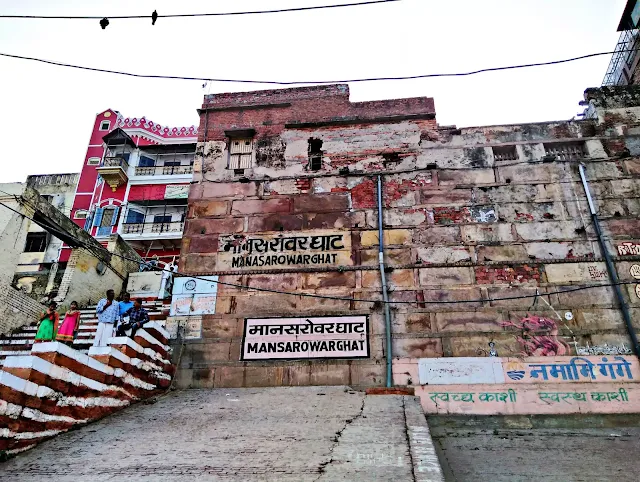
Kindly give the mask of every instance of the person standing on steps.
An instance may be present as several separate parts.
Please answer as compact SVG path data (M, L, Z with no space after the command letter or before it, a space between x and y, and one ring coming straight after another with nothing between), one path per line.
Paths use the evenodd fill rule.
M80 325L80 312L78 309L78 305L76 301L72 301L70 305L70 309L66 312L65 317L57 333L56 340L64 343L71 347L72 345Z
M94 341L93 346L107 346L107 340L113 336L114 326L115 322L119 319L119 303L114 300L115 296L114 290L110 289L106 292L106 298L101 299L98 303L96 310L96 314L98 315L98 326Z
M48 310L41 315L38 325L38 328L35 339L35 343L53 341L55 337L55 333L59 323L59 316L56 311L57 305L55 301L51 301Z

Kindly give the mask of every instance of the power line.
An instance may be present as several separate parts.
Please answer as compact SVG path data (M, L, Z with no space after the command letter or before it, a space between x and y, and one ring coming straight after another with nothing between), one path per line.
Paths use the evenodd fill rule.
M595 53L559 60L498 67L493 67L458 73L442 73L387 77L377 77L336 80L324 80L312 81L306 80L296 81L230 79L218 79L214 78L148 74L142 74L83 66L38 58L5 53L0 53L0 56L23 60L28 60L57 66L77 69L139 78L158 79L186 80L212 82L260 84L281 85L299 85L349 83L377 81L407 80L429 78L456 77L468 76L482 73L561 64L604 55L610 55L617 52L627 52L636 51L636 48L631 50L611 51Z
M625 285L636 284L636 281L620 281L616 283L607 283L579 286L572 288L541 293L535 293L531 295L523 295L495 298L464 300L440 300L430 301L426 300L412 301L387 301L388 304L407 304L416 305L439 304L482 303L486 302L501 301L536 298L540 296L569 293L594 288L611 287L617 285ZM220 281L212 281L204 277L175 271L173 273L181 276L215 283L218 285L233 287L237 289L248 290L301 297L342 301L369 303L386 303L382 300L366 299L325 295L310 293L285 291L267 288L254 287L240 284ZM142 265L149 266L146 262L116 253L107 253L110 255ZM93 247L89 246L85 243L81 243L79 246L85 249L96 258L108 264L109 262L99 256L94 252ZM9 209L32 221L37 223L34 219L13 209L1 202L0 205ZM152 267L154 271L163 271L162 269ZM539 287L530 287L535 288L539 289Z
M405 301L388 301L387 304L409 304L413 305L430 304L448 304L471 303L483 303L489 301L502 301L535 298L541 296L560 294L594 288L607 287L618 285L636 284L637 282L628 282L620 281L616 283L599 284L580 286L573 288L529 295L523 295L507 297L467 300ZM364 299L349 297L343 297L300 292L294 292L255 287L233 283L219 281L215 281L216 284L240 289L286 295L344 301L354 302L377 303L386 303L382 300ZM184 277L192 278L209 282L214 282L202 277L175 271L174 273ZM140 265L147 265L146 263L115 253L109 253L120 258L138 263ZM154 271L164 271L159 268L155 268Z
M157 14L155 18L173 18L196 17L233 16L259 14L280 13L295 12L358 6L395 2L401 0L371 0L362 2L301 7L277 9L231 12L202 13L190 14L171 14L163 15ZM152 15L97 16L59 16L37 15L0 15L0 18L17 19L42 19L73 20L99 20L104 18L113 19L141 19L152 18Z

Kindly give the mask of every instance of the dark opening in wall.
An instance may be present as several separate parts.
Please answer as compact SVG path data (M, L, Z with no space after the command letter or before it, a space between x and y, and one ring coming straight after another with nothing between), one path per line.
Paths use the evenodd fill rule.
M38 232L36 233L28 233L27 235L24 252L43 252L46 250L47 240L47 233L43 232Z
M505 146L496 146L492 147L493 154L496 161L518 160L517 150L515 145L509 145Z
M555 159L564 161L571 160L576 160L584 158L586 155L585 143L582 141L569 141L571 142L566 142L544 143L543 145L547 156L554 156Z
M400 163L400 157L398 153L393 152L391 153L387 153L383 154L383 164L385 168L392 168L396 166L396 165Z
M315 171L322 169L322 150L323 141L320 139L310 138L308 142L309 168L310 170Z

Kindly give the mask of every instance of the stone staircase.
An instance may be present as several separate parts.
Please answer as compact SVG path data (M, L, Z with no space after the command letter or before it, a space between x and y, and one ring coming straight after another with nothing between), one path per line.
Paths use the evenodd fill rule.
M28 355L33 345L37 329L34 323L34 326L23 326L6 336L0 336L0 368L5 358L9 356L15 356ZM93 343L98 323L95 311L95 305L80 310L81 322L76 340L74 341L73 348L86 354ZM170 304L165 304L163 300L150 299L146 299L142 305L149 313L150 320L158 322L158 324L163 325L169 313ZM61 312L61 323L64 316Z
M82 311L80 332L72 347L58 342L33 343L36 331L35 327L25 326L0 341L0 459L16 454L60 433L96 420L136 402L159 394L170 386L175 367L170 363L169 335L162 325L168 313L167 306L160 300L147 300L144 305L149 311L151 321L138 331L134 339L126 337L112 337L106 347L91 347L97 326L94 306Z

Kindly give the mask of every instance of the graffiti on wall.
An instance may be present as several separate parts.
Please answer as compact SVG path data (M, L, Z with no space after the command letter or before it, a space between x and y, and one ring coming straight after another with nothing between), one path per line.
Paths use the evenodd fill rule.
M583 356L596 355L630 355L633 353L631 349L623 344L620 346L604 344L602 345L595 345L591 346L587 343L587 347L575 346L577 355Z
M633 255L640 255L640 243L624 242L617 246L618 253L620 256Z
M523 350L522 354L525 356L561 356L569 353L569 347L567 343L558 338L558 327L556 322L549 318L532 315L527 315L519 321L513 321L503 322L502 325L505 328L513 327L521 332L515 337Z

